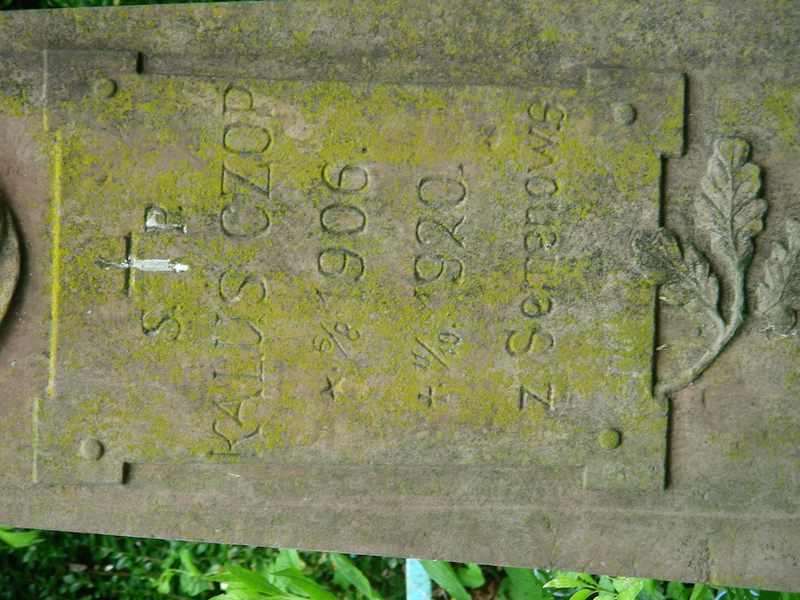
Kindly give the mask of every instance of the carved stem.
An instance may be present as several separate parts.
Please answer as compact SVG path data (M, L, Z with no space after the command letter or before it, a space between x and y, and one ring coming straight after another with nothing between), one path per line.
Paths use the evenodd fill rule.
M738 138L720 138L714 142L713 154L709 161L707 171L701 183L702 193L696 208L700 226L711 234L710 247L730 284L728 289L731 296L726 315L722 317L717 313L718 306L713 306L714 321L717 325L717 337L711 345L695 363L680 373L672 381L655 385L655 394L660 400L673 395L696 380L721 353L740 329L744 321L746 306L746 275L753 251L752 239L762 228L766 202L758 197L760 186L760 169L748 160L750 146L746 141Z
M697 361L670 381L659 384L655 387L655 394L657 398L662 399L671 396L692 383L708 368L725 348L738 331L744 320L743 313L745 298L743 273L733 268L734 278L732 291L733 295L728 322L721 321L717 314L715 319L718 323L718 334L714 342Z

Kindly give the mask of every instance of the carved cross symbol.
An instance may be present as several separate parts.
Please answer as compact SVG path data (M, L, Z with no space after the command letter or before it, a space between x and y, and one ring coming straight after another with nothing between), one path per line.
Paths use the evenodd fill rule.
M429 385L426 389L418 393L417 398L425 403L427 408L433 408L440 402L449 402L456 395L449 393L442 393L434 386Z
M95 262L100 266L106 268L114 268L123 269L125 273L125 290L128 295L132 295L135 281L135 271L152 272L164 272L183 273L189 271L189 266L185 264L167 259L140 259L135 256L135 251L132 233L125 237L126 252L125 250L126 259L121 262L109 260L101 257Z

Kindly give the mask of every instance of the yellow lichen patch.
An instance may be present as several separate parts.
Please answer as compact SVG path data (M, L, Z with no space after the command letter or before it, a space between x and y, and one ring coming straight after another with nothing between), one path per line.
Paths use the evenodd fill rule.
M764 100L764 110L767 116L775 125L775 131L785 145L797 147L800 143L800 85L768 92Z

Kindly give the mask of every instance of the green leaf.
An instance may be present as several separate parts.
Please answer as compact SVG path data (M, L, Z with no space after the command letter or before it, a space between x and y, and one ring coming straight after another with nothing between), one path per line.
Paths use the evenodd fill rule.
M683 583L679 582L668 582L666 590L666 597L670 600L684 600L684 592L686 589Z
M513 600L510 595L511 583L511 579L507 577L501 580L497 588L496 592L497 596L497 600Z
M628 578L624 577L612 577L611 580L614 588L617 593L621 592L628 587Z
M504 570L507 575L510 582L509 593L511 600L545 600L550 596L545 592L541 582L536 577L531 569L506 567Z
M603 590L610 593L615 594L616 593L612 579L609 577L604 575L599 578L598 587Z
M562 573L559 575L564 575L568 577L577 579L584 582L589 587L595 588L599 586L598 585L594 578L591 575L583 573L574 573L571 572L567 573Z
M196 566L194 562L193 558L188 548L185 547L180 550L179 555L180 561L184 569L190 574L194 576L200 576L200 571Z
M205 580L197 567L188 547L185 547L180 550L179 555L180 561L185 571L181 571L179 575L179 590L184 593L190 596L195 596L212 588L211 583ZM121 568L121 565L116 568Z
M250 590L234 589L236 590L226 590L225 593L212 597L211 600L262 600L266 597L258 592ZM274 598L288 598L288 596L274 596Z
M576 578L561 575L563 576L558 576L544 584L544 588L566 589L587 587L587 583Z
M474 563L466 563L457 570L457 574L458 578L465 587L470 588L478 588L484 585L486 581L480 566Z
M618 592L617 600L635 600L637 596L644 586L644 580L639 578L619 577L614 578L614 585Z
M15 528L4 526L0 526L0 540L1 540L13 548L21 548L29 546L41 540L40 531L36 530L16 530Z
M584 588L579 590L572 595L569 600L587 600L591 595L596 593L596 590Z
M181 572L179 578L179 590L191 597L196 596L205 591L212 589L211 583L206 581L200 577L186 572Z
M293 569L302 572L304 566L297 550L292 549L280 548L275 563L275 570Z
M211 589L211 584L195 577L185 572L181 572L179 575L179 582L178 591L182 594L192 597L198 595L204 591Z
M299 570L293 569L285 569L272 574L276 577L280 577L289 580L294 588L305 594L312 600L338 600L335 596L323 587L305 576Z
M456 600L471 600L471 595L466 591L449 562L422 560L420 562L425 570L434 582L435 582L452 596Z
M217 574L207 575L206 574L205 579L212 582L225 583L227 584L238 581L232 574L228 573L215 573Z
M158 593L166 595L172 592L171 583L174 576L176 572L174 569L167 569L161 573L156 583L156 588Z
M251 591L258 592L272 596L279 596L284 595L284 592L269 582L264 575L229 563L226 567L229 571L234 581L243 584Z
M382 600L382 597L372 587L366 576L347 558L343 554L331 553L331 559L338 572L365 597L371 600Z
M708 586L701 584L696 584L693 589L691 594L688 600L704 600L711 597L711 592Z
M643 583L642 591L639 596L639 600L667 600L663 589L662 582L652 579L642 579Z
M659 584L656 580L650 579L642 579L643 585L643 589L650 593L658 592Z

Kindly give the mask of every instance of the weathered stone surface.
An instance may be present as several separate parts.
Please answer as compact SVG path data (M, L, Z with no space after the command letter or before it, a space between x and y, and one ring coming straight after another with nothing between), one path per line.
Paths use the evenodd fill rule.
M1 520L19 525L470 560L788 589L800 586L798 312L800 305L800 68L796 8L704 3L691 13L664 6L532 2L505 6L445 3L422 6L320 3L151 7L0 15L0 183L11 215L2 222L0 310L14 294L0 334L4 447L0 451Z

